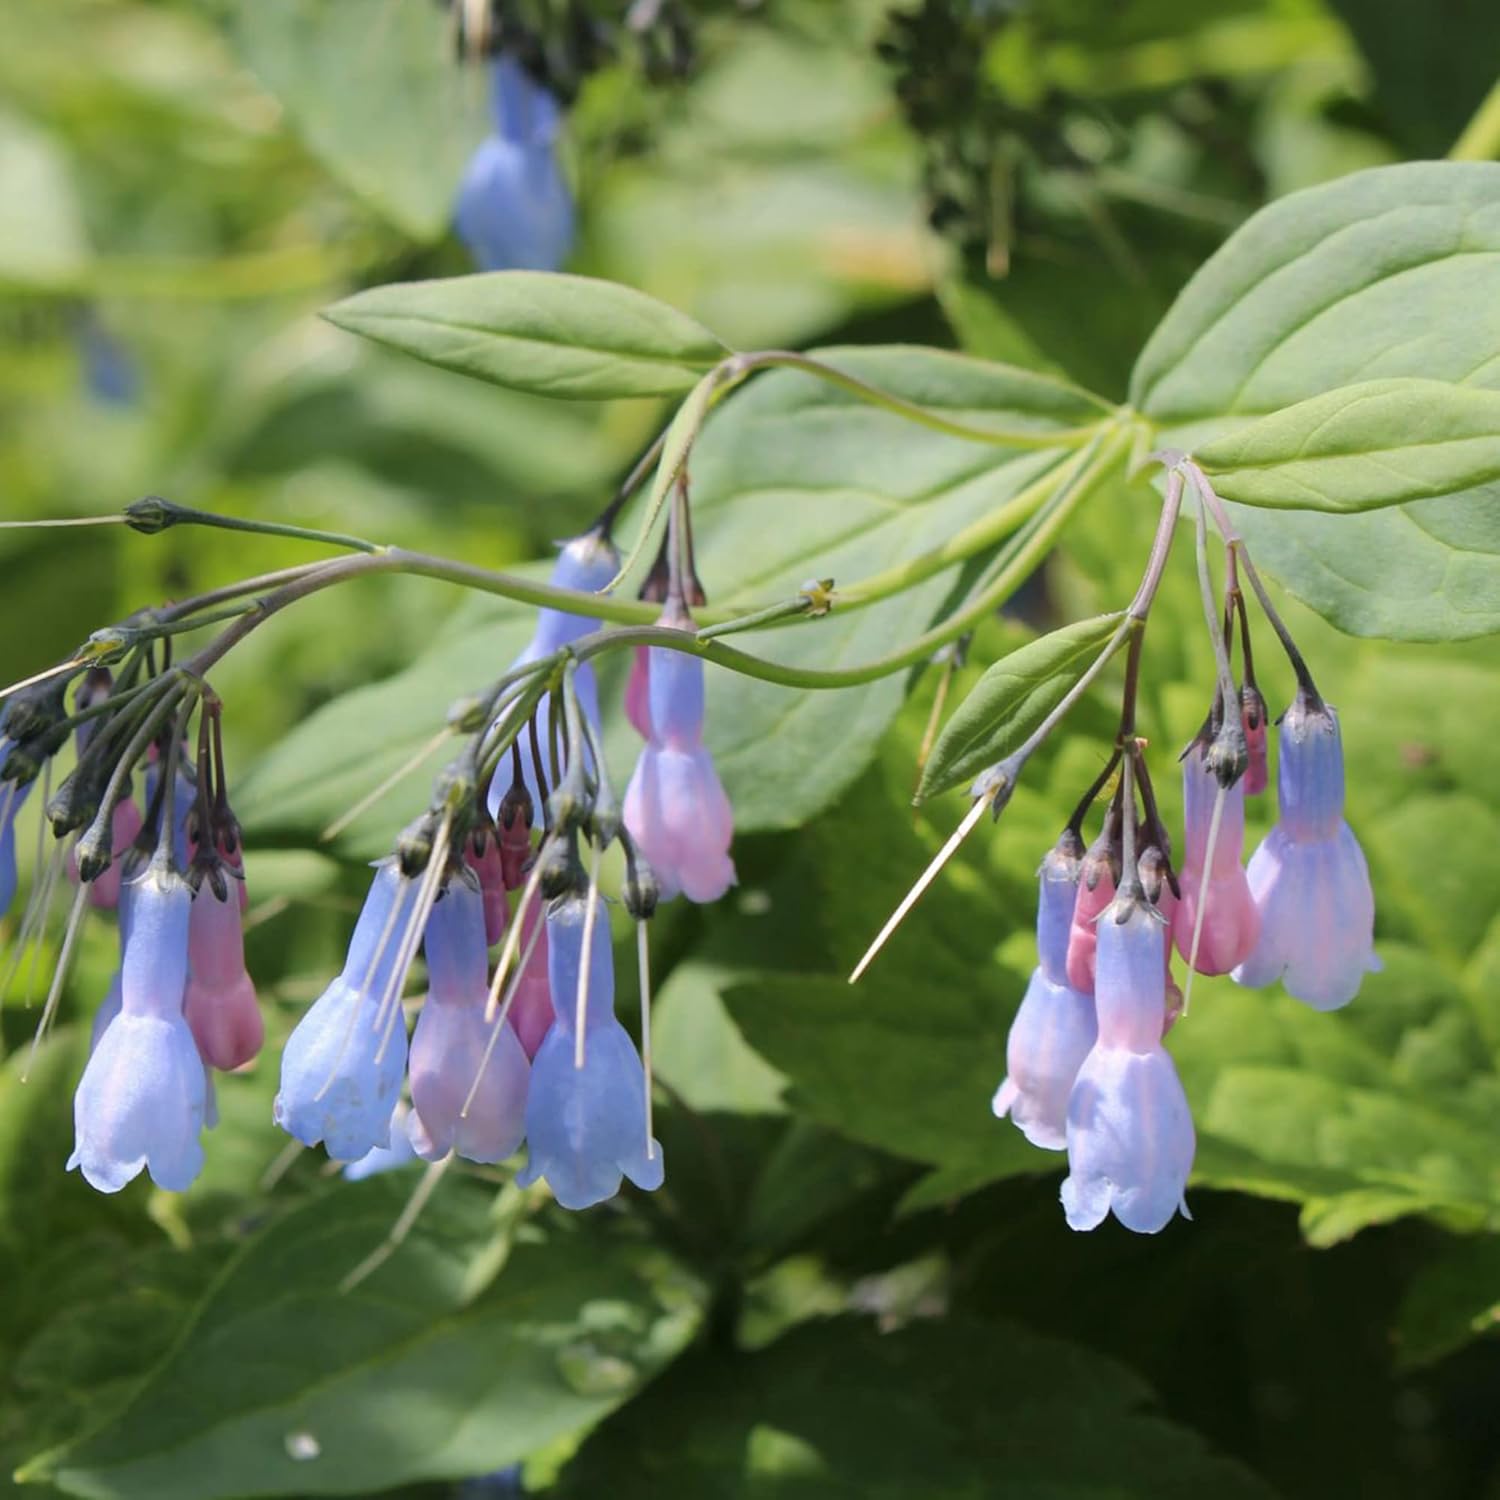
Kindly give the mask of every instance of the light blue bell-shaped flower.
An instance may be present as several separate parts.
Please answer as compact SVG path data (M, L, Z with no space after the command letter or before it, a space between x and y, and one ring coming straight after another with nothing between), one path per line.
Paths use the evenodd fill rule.
M1318 1010L1331 1010L1349 1003L1358 992L1365 974L1382 967L1373 949L1374 900L1368 869L1361 847L1344 818L1344 773L1340 730L1335 710L1303 689L1284 716L1279 727L1278 822L1252 855L1246 874L1260 920L1258 942L1232 975L1242 985L1257 987L1281 980L1289 994Z
M718 900L736 881L736 870L728 851L733 839L733 811L704 740L705 691L703 661L687 653L652 647L647 654L645 717L649 736L627 788L623 809L625 824L652 868L664 900L681 893L697 904ZM669 600L658 623L665 627L691 630L692 621L681 601Z
M998 1118L1008 1116L1034 1146L1054 1150L1065 1149L1068 1102L1077 1073L1097 1039L1094 997L1073 989L1067 982L1066 958L1083 850L1076 834L1067 830L1040 867L1037 933L1039 959L1009 1033L1007 1043L1007 1073L992 1101L992 1111Z
M187 1189L203 1166L201 1134L205 1116L204 1067L183 1014L191 891L183 877L154 862L139 879L132 896L132 922L122 961L119 1012L101 1030L74 1099L75 1147L68 1163L99 1191L116 1193L145 1168L158 1186L175 1192Z
M484 905L481 890L461 874L432 909L425 936L429 988L409 1049L409 1082L412 1104L407 1131L418 1156L437 1161L451 1151L480 1164L500 1162L518 1150L524 1133L530 1062L508 1017L496 1032L496 1020L485 1021L488 987Z
M660 1188L664 1176L662 1148L646 1131L644 1072L635 1045L613 1014L613 959L606 921L597 917L589 959L586 1000L583 1067L576 1066L576 1007L587 903L573 895L556 904L548 914L549 963L555 1022L533 1061L526 1119L529 1161L516 1180L523 1187L545 1177L557 1201L567 1209L583 1209L616 1195L624 1176L644 1190Z
M403 879L393 861L380 864L356 927L343 970L309 1010L288 1039L282 1056L281 1085L273 1107L275 1123L309 1147L321 1143L335 1160L356 1161L373 1148L389 1146L391 1119L406 1069L408 1039L400 1012L396 963L416 900L416 882Z
M1070 1171L1060 1190L1069 1226L1080 1231L1093 1229L1111 1212L1131 1231L1155 1234L1180 1210L1186 1215L1185 1188L1195 1151L1195 1136L1187 1101L1171 1057L1160 1044L1166 1006L1162 921L1142 897L1127 890L1099 918L1095 996L1099 1037L1080 1067L1069 1098L1065 1135Z

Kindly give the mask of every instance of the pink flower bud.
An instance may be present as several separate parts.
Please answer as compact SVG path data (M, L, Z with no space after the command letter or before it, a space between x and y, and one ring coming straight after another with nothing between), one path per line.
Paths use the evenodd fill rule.
M203 1060L222 1071L231 1071L255 1059L264 1041L264 1024L254 987L245 966L241 912L236 888L244 885L230 876L225 900L217 897L210 882L205 879L192 903L188 949L189 975L183 1009Z
M504 936L509 915L503 857L498 839L487 832L482 836L482 849L476 854L472 840L467 844L464 863L476 874L482 897L487 945L493 946Z
M1116 886L1108 855L1097 841L1084 860L1068 938L1066 961L1066 979L1070 987L1086 995L1094 993L1098 917L1115 898Z
M625 692L625 709L627 718L643 739L649 740L651 736L649 704L649 671L650 649L643 646L635 649Z
M534 1058L552 1025L554 1017L549 978L549 957L547 932L544 925L520 979L511 1007L510 1021L528 1058ZM532 902L523 925L519 951L524 954L530 945L536 926L544 921L541 902Z
M1200 745L1192 746L1183 760L1185 859L1180 878L1181 899L1173 915L1173 933L1179 953L1190 962L1200 900L1204 908L1195 966L1198 973L1213 975L1228 973L1253 950L1259 930L1259 916L1240 860L1244 837L1244 778L1225 791L1205 764ZM1215 801L1221 796L1223 800L1216 840L1210 852L1208 845Z

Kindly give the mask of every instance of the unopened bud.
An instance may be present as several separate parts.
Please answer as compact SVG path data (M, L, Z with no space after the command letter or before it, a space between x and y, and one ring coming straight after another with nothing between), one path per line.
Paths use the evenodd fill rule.
M566 895L583 891L586 884L586 876L573 838L551 838L544 843L538 857L538 884L543 896L550 900Z
M1268 711L1263 697L1254 683L1246 683L1241 690L1241 716L1247 745L1248 763L1245 775L1245 790L1247 794L1256 795L1264 791L1268 784L1267 745L1268 735Z
M1232 712L1225 716L1213 738L1203 752L1203 763L1223 788L1227 789L1235 784L1244 774L1249 764L1249 755L1244 726L1240 715Z
M1159 847L1152 845L1142 851L1137 863L1137 871L1144 894L1153 907L1157 905L1163 888L1168 880L1168 862L1164 853Z
M413 879L426 869L432 857L437 818L430 812L417 818L404 829L396 841L395 852L401 874L408 879Z
M479 733L487 727L489 719L483 700L471 695L457 700L449 706L446 717L447 726L459 733L468 734Z
M498 820L500 827L506 830L514 829L518 817L524 828L531 829L534 821L534 803L529 791L523 781L515 779L502 798L498 810Z
M40 737L66 717L65 700L67 677L60 676L13 693L6 702L2 732L13 741L24 741Z
M970 797L975 800L986 799L989 803L993 818L997 820L1012 796L1017 783L1022 763L1013 756L988 768L980 774L970 789Z
M85 761L68 774L48 801L44 810L45 816L59 839L91 822L99 810L105 783L98 770Z
M154 535L177 523L184 512L182 508L160 496L148 495L126 507L124 512L127 526L146 535Z
M647 921L653 916L660 898L660 888L653 871L643 857L637 855L628 865L626 878L622 891L623 904L628 914L636 921Z
M74 852L80 880L84 882L93 882L109 869L113 858L113 810L101 807L86 831L77 841Z

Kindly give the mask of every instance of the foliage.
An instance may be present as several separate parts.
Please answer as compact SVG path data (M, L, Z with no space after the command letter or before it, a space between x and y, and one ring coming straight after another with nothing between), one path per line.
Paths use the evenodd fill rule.
M248 955L269 1014L267 1053L224 1084L207 1174L186 1194L92 1195L64 1166L88 1022L114 963L104 923L86 925L58 1028L30 1063L26 1049L56 939L0 1010L0 1467L24 1494L185 1496L436 1493L516 1462L538 1492L736 1495L1472 1495L1494 1487L1500 1257L1500 922L1494 911L1500 545L1500 164L1400 160L1445 149L1492 85L1494 21L1484 7L1224 0L712 4L664 7L682 37L632 36L604 0L586 7L608 46L555 58L583 230L568 276L471 270L446 221L486 109L480 73L449 60L443 11L423 2L15 0L0 58L0 437L5 519L94 517L151 491L227 516L349 533L539 580L544 543L580 530L664 427L662 457L623 524L632 600L674 484L690 475L707 624L789 604L787 619L710 645L708 738L735 810L740 888L713 908L664 908L653 933L663 1190L569 1218L505 1169L449 1173L405 1243L364 1282L340 1288L401 1212L416 1172L350 1184L282 1151L269 1115L278 1046L339 959L365 871L429 793L446 709L502 671L532 631L529 606L386 572L300 602L216 666L253 895ZM1113 636L1140 578L1157 509L1144 454L1190 450L1223 493L1344 726L1351 819L1370 857L1384 970L1338 1015L1202 979L1171 1042L1199 1127L1193 1214L1153 1239L1068 1233L1056 1208L1058 1162L988 1112L1033 959L1034 869L1115 737L1113 665L1030 764L997 829L982 823L856 988L852 964L958 820L956 789L1027 739ZM19 679L133 608L308 560L304 542L182 525L150 539L114 526L0 532L0 675ZM1197 729L1213 667L1188 558L1174 557L1150 616L1139 709L1169 824L1181 823L1168 759ZM604 748L622 786L637 740L612 708ZM1256 660L1274 713L1294 689L1267 640ZM620 653L600 661L603 700L622 696ZM394 772L387 790L329 839L323 831ZM831 577L832 613L800 608Z

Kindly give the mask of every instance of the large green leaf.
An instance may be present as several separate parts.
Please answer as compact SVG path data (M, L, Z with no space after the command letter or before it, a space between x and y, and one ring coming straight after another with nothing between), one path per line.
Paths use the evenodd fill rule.
M401 350L427 362L515 389L555 397L589 399L674 395L688 390L729 352L712 334L686 315L627 286L583 277L527 271L501 271L432 281L385 284L357 293L327 309L324 315L337 326Z
M400 228L419 239L434 239L446 228L466 159L483 135L487 118L487 81L482 70L463 70L454 60L449 26L440 7L389 0L259 0L232 6L231 38L246 64L281 103L297 133L330 170Z
M1270 1499L1271 1490L1239 1464L1215 1454L1195 1435L1152 1414L1148 1387L1112 1360L1002 1324L951 1316L939 1324L918 1323L882 1334L872 1320L839 1319L805 1325L754 1356L709 1349L681 1363L647 1396L601 1426L561 1476L563 1496L618 1495L624 1500L671 1493L773 1500L825 1500L856 1495L874 1500L1043 1500L1126 1500L1135 1496L1182 1500L1210 1493L1232 1500Z
M1132 378L1130 402L1162 425L1175 426L1199 419L1268 413L1341 385L1405 375L1500 387L1500 304L1493 292L1500 273L1500 165L1435 162L1373 169L1285 197L1254 216L1193 277L1141 353Z
M692 1326L696 1304L689 1283L672 1286L668 1264L610 1235L601 1220L573 1221L514 1249L490 1280L488 1195L468 1184L440 1196L396 1257L350 1292L340 1294L337 1283L381 1241L402 1201L404 1184L376 1180L318 1196L256 1234L194 1306L177 1343L124 1410L101 1428L32 1461L26 1472L79 1496L197 1500L253 1494L370 1493L421 1478L460 1477L493 1470L589 1423L630 1395L681 1347Z
M934 745L916 794L920 801L962 783L1017 749L1074 687L1120 626L1119 617L1105 616L1065 626L1006 655L991 665L949 720Z
M1246 504L1279 509L1308 509L1349 513L1464 492L1500 478L1500 392L1429 380L1403 378L1343 386L1238 428L1196 450L1220 495Z
M1244 422L1344 386L1372 380L1408 377L1500 390L1500 165L1431 162L1373 169L1288 196L1253 216L1193 278L1142 352L1132 379L1131 401L1161 426L1166 445L1190 448L1222 436ZM1239 510L1236 519L1260 559L1301 597L1345 630L1426 641L1482 634L1500 626L1500 486L1492 480L1452 497L1416 500L1395 512L1331 520L1311 513L1264 515ZM1421 431L1402 425L1401 439L1420 442Z

